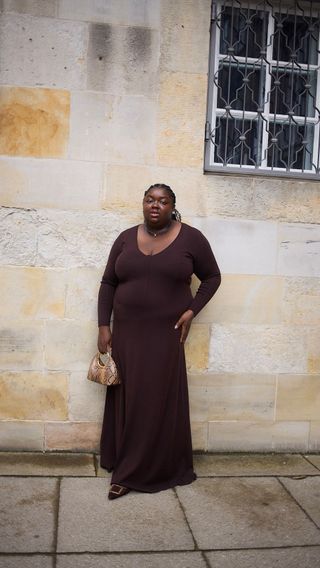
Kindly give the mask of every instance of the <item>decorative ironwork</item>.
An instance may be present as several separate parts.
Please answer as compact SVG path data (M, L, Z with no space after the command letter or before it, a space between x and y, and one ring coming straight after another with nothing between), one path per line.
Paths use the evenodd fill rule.
M238 0L230 2L213 2L208 117L206 125L206 171L257 173L302 177L320 178L320 3L312 1L304 2L270 1L247 2Z

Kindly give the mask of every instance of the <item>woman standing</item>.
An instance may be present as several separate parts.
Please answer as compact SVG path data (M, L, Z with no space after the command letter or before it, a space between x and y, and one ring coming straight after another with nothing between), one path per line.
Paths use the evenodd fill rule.
M102 280L98 299L99 351L103 353L112 347L112 354L119 371L122 384L108 389L101 435L101 467L113 472L108 499L120 497L132 489L147 492L154 492L190 483L196 478L193 467L188 395L184 345L193 319L216 292L221 282L220 272L209 243L200 231L181 222L179 213L175 209L175 196L169 185L155 184L145 192L143 202L144 223L128 229L121 233L113 244ZM195 297L191 295L190 285L193 272L202 281ZM110 319L113 310L113 328L111 334Z

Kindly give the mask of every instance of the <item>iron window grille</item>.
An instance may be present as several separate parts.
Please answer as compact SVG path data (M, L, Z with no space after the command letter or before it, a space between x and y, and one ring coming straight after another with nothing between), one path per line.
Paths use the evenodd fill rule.
M320 179L320 7L319 2L303 2L269 1L248 2L238 1L212 3L211 45L208 101L208 112L205 137L205 171L228 173L234 172Z

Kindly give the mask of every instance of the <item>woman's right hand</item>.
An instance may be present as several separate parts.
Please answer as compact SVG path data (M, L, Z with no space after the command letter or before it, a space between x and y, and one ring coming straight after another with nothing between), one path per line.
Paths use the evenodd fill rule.
M100 353L104 353L109 352L111 351L112 337L110 326L100 326L99 328L98 341L98 349Z

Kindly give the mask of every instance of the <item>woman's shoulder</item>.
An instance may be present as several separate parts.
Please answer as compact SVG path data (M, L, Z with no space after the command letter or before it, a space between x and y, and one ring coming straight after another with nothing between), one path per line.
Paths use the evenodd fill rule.
M206 239L206 238L202 232L198 229L197 228L187 224L183 222L182 224L184 233L188 238L193 239L199 240Z
M117 239L122 240L126 240L131 238L135 236L139 225L135 225L135 226L130 227L120 232L117 238Z

